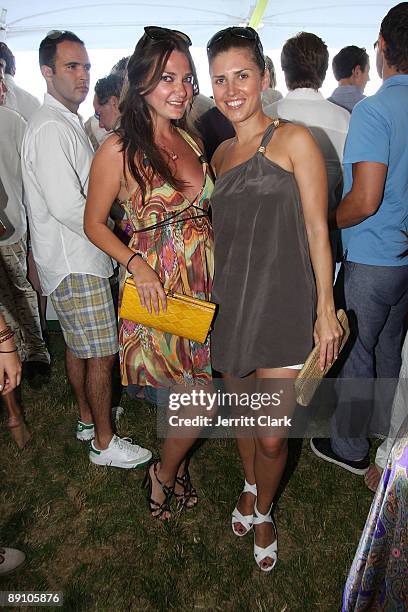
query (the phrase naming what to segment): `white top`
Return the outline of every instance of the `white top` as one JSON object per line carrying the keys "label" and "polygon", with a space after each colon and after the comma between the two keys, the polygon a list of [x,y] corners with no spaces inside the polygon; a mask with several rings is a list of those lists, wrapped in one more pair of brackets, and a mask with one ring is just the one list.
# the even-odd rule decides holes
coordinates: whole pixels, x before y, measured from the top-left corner
{"label": "white top", "polygon": [[263,110],[266,114],[272,117],[277,117],[300,123],[308,127],[320,128],[327,136],[331,142],[338,156],[338,160],[342,163],[344,146],[348,130],[350,118],[350,113],[337,105],[326,100],[321,93],[309,88],[299,88],[288,92],[289,93],[283,99],[268,106]]}
{"label": "white top", "polygon": [[5,76],[5,82],[8,90],[6,97],[5,106],[20,113],[27,122],[33,114],[41,105],[38,99],[25,90],[18,86],[11,75],[7,74]]}
{"label": "white top", "polygon": [[21,170],[21,150],[26,124],[25,120],[16,112],[0,105],[0,218],[8,231],[0,238],[0,246],[14,244],[20,240],[27,230],[26,213],[23,202],[23,184]]}
{"label": "white top", "polygon": [[43,294],[48,295],[54,291],[66,276],[73,273],[91,274],[100,277],[109,277],[113,271],[111,259],[88,240],[83,229],[83,219],[90,168],[93,155],[93,151],[80,117],[69,110],[52,96],[45,93],[43,106],[34,114],[28,124],[23,143],[22,158],[22,169],[32,248],[38,271]]}
{"label": "white top", "polygon": [[87,134],[95,151],[97,150],[99,146],[103,143],[105,139],[113,133],[111,132],[99,127],[99,120],[93,115],[84,123],[84,127]]}

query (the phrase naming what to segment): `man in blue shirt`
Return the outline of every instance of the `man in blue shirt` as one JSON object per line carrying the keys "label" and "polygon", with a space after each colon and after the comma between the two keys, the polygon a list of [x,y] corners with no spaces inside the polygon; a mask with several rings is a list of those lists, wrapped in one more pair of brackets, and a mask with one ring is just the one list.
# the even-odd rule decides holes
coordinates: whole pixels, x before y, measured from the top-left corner
{"label": "man in blue shirt", "polygon": [[[365,390],[369,389],[368,380],[376,378],[397,380],[401,364],[401,348],[405,317],[408,311],[408,255],[402,256],[407,249],[408,209],[408,2],[403,2],[392,8],[382,22],[377,43],[377,69],[384,82],[376,94],[359,102],[353,110],[344,155],[345,186],[343,199],[334,214],[337,227],[342,228],[344,255],[344,298],[354,333],[350,351],[341,371],[337,409],[333,419],[331,439],[315,438],[311,440],[312,451],[319,457],[360,475],[365,474],[369,467],[369,442],[357,422],[364,423],[367,419],[368,398]],[[387,405],[391,404],[393,386],[388,391]],[[375,463],[382,463],[380,446]],[[352,383],[343,379],[367,379]]]}

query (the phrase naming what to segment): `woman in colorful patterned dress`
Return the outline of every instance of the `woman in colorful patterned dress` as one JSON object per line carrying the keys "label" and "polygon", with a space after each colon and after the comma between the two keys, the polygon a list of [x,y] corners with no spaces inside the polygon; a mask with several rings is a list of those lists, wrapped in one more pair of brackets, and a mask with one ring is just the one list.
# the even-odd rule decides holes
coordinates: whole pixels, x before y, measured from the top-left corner
{"label": "woman in colorful patterned dress", "polygon": [[[384,471],[370,510],[347,581],[343,597],[342,612],[367,612],[375,610],[387,612],[405,612],[408,608],[408,582],[407,578],[408,556],[408,416],[398,432],[391,430],[389,435],[395,439]],[[393,414],[402,415],[408,404],[408,334],[402,350],[402,364],[393,405]]]}
{"label": "woman in colorful patterned dress", "polygon": [[[213,185],[199,145],[181,127],[185,115],[198,91],[196,72],[189,49],[191,41],[184,33],[150,25],[137,44],[128,64],[128,89],[120,106],[121,116],[119,129],[100,146],[92,165],[85,216],[85,230],[90,240],[123,266],[122,288],[126,272],[133,277],[142,305],[157,312],[166,305],[165,288],[203,299],[210,299],[213,271],[213,236],[208,214],[209,199]],[[211,381],[209,343],[200,344],[121,319],[119,332],[122,379],[124,385],[133,384],[169,389],[176,385],[205,384]],[[150,513],[163,519],[170,518],[169,503],[173,492],[189,508],[197,504],[197,496],[191,484],[185,457],[191,443],[189,439],[167,439],[164,445],[161,462],[148,467]],[[122,203],[134,233],[127,247],[106,226],[110,208],[115,199]]]}

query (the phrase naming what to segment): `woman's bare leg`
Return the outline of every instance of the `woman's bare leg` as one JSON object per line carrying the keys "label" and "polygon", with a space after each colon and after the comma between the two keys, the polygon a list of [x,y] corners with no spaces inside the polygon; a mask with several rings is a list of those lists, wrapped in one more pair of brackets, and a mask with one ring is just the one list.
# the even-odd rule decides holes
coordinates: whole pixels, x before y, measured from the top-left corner
{"label": "woman's bare leg", "polygon": [[[282,437],[272,437],[260,436],[255,438],[255,474],[257,486],[257,510],[262,514],[268,513],[285,469],[287,457],[287,439]],[[260,379],[295,379],[299,371],[286,368],[258,369],[255,376]],[[256,533],[256,544],[264,549],[276,539],[272,523],[264,523],[254,526]],[[285,403],[280,406],[279,411],[283,416],[291,414],[295,405],[295,399],[288,386],[285,390]],[[273,560],[268,557],[263,562],[265,566],[272,565]],[[265,382],[266,388],[269,382]]]}
{"label": "woman's bare leg", "polygon": [[22,411],[20,406],[18,402],[16,393],[17,389],[15,389],[8,394],[2,397],[4,403],[8,414],[8,419],[7,426],[10,428],[15,427],[21,424],[24,420]]}
{"label": "woman's bare leg", "polygon": [[[182,477],[188,467],[186,456],[198,438],[199,432],[198,428],[191,428],[191,437],[186,427],[184,428],[183,437],[174,438],[170,437],[166,438],[163,445],[161,456],[161,460],[156,469],[156,473],[159,480],[167,486],[171,487],[175,486],[176,475]],[[152,481],[152,498],[160,504],[164,501],[165,496],[160,485],[154,475],[153,465],[149,468]],[[186,407],[183,413],[183,417],[191,417],[196,416],[197,411],[197,407]],[[185,393],[189,391],[184,387],[176,387],[172,389],[172,393]],[[177,495],[183,492],[182,486],[177,484],[175,488]],[[214,392],[213,386],[209,385],[205,390],[210,393]],[[161,517],[164,521],[169,518],[169,513],[165,512]],[[206,411],[206,416],[212,416],[214,413]]]}
{"label": "woman's bare leg", "polygon": [[[255,444],[254,437],[237,437],[236,442],[243,467],[245,480],[250,484],[255,484]],[[236,505],[237,508],[242,515],[245,516],[253,514],[255,501],[255,497],[250,493],[241,493]],[[223,378],[227,389],[230,393],[236,391],[242,383],[243,379],[237,379],[227,374],[223,374]],[[246,529],[240,522],[234,522],[234,527],[237,532],[245,535]],[[244,378],[248,381],[252,380],[255,381],[255,372]]]}

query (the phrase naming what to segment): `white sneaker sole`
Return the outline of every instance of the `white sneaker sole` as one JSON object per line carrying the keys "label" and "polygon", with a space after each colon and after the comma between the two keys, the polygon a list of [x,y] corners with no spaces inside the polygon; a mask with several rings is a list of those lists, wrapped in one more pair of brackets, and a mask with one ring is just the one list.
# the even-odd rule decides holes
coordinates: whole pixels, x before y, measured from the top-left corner
{"label": "white sneaker sole", "polygon": [[152,452],[148,451],[140,458],[132,462],[128,461],[128,462],[119,461],[115,459],[108,459],[90,452],[89,455],[89,459],[93,464],[101,466],[115,467],[125,469],[132,469],[145,466],[150,460],[152,456]]}

